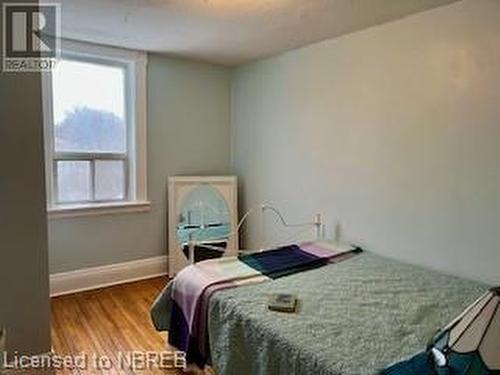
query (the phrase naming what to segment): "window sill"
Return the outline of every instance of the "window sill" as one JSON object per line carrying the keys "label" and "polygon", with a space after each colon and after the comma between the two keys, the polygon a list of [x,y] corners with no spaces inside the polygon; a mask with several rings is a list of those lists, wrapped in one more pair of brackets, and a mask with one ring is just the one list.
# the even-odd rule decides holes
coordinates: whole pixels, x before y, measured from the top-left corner
{"label": "window sill", "polygon": [[90,216],[97,216],[115,214],[130,213],[149,212],[151,208],[151,203],[148,201],[135,201],[131,202],[116,202],[110,203],[88,204],[62,205],[49,207],[47,210],[48,218],[51,219],[55,219]]}

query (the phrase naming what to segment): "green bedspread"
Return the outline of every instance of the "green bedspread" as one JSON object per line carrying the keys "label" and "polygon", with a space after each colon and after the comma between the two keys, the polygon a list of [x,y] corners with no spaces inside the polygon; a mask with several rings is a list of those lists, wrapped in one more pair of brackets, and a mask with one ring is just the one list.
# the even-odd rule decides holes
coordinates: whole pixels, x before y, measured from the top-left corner
{"label": "green bedspread", "polygon": [[[437,330],[451,320],[485,291],[487,286],[474,282],[430,271],[365,252],[347,261],[256,285],[222,291],[213,296],[210,303],[209,318],[210,349],[213,365],[218,375],[373,374],[393,363],[425,349],[427,342]],[[267,297],[268,293],[294,293],[300,300],[298,313],[293,314],[280,313],[267,310]]]}

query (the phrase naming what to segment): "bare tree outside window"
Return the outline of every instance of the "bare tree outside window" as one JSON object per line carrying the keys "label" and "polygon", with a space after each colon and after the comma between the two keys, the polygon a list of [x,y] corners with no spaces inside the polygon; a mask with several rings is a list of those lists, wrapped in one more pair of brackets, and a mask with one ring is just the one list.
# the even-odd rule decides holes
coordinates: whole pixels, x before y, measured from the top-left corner
{"label": "bare tree outside window", "polygon": [[127,141],[127,128],[125,108],[125,68],[63,59],[53,75],[54,153],[55,198],[58,203],[73,203],[118,201],[127,199],[128,148]]}

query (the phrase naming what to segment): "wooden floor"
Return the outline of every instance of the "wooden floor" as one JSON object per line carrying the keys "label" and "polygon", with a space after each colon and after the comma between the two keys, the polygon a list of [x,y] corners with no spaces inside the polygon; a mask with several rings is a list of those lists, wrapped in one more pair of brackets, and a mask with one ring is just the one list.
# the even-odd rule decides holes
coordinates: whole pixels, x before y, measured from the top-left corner
{"label": "wooden floor", "polygon": [[52,298],[51,302],[52,318],[52,335],[53,351],[58,355],[77,355],[84,353],[90,357],[109,358],[111,365],[111,369],[98,369],[93,365],[94,361],[89,361],[91,365],[85,371],[61,371],[57,373],[76,374],[163,374],[173,375],[182,374],[182,371],[176,369],[166,370],[151,369],[145,370],[132,370],[129,362],[122,360],[133,351],[149,351],[160,352],[173,349],[166,347],[165,334],[159,334],[152,325],[149,312],[150,307],[156,297],[167,283],[167,278],[156,278],[149,280],[115,286],[98,290]]}

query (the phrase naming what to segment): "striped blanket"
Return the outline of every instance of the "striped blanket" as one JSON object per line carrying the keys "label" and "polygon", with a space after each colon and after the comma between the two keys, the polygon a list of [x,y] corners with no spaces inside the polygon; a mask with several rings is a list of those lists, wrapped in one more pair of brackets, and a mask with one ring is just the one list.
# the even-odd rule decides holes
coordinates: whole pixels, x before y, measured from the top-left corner
{"label": "striped blanket", "polygon": [[184,268],[172,282],[171,307],[169,330],[169,343],[178,349],[185,352],[188,363],[195,363],[202,368],[208,359],[208,338],[207,329],[208,309],[210,297],[217,291],[240,286],[253,284],[320,267],[329,263],[341,261],[360,251],[360,249],[341,250],[327,243],[305,243],[298,245],[291,245],[263,252],[244,255],[204,261]]}

